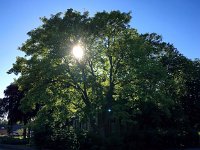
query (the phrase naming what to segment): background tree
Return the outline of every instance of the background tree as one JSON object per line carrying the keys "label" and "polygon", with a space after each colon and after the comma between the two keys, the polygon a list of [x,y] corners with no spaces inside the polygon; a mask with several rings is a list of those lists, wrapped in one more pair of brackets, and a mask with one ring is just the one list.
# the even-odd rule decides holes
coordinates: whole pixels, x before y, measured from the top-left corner
{"label": "background tree", "polygon": [[7,88],[4,92],[5,96],[6,97],[2,99],[1,104],[1,109],[3,110],[3,114],[8,114],[7,118],[8,120],[8,125],[10,126],[10,130],[7,131],[11,132],[12,127],[16,122],[24,120],[22,111],[19,110],[20,102],[20,101],[24,96],[22,92],[18,90],[18,87],[16,85],[12,84],[7,87]]}
{"label": "background tree", "polygon": [[12,126],[16,124],[18,122],[23,122],[24,127],[23,134],[24,138],[26,138],[26,132],[27,134],[26,126],[28,122],[33,117],[37,114],[36,113],[35,111],[30,111],[29,109],[29,112],[25,113],[21,110],[21,102],[24,97],[24,91],[19,90],[19,87],[17,86],[18,85],[13,83],[9,85],[4,92],[5,97],[0,101],[0,105],[2,112],[1,111],[2,116],[6,115],[7,113],[8,125],[8,132],[10,133],[12,129]]}
{"label": "background tree", "polygon": [[199,130],[200,124],[199,119],[198,119],[200,115],[200,78],[200,65],[199,60],[194,60],[196,61],[190,62],[190,63],[187,67],[186,73],[185,86],[186,89],[184,93],[181,98],[181,103],[184,110],[184,112],[192,127],[193,128],[197,130]]}

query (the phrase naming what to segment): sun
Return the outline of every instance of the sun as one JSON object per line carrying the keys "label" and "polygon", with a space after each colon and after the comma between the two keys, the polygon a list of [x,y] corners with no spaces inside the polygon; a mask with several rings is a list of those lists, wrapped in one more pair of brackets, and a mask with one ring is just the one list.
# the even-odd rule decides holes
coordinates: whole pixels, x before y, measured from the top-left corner
{"label": "sun", "polygon": [[84,53],[83,52],[83,48],[79,45],[75,45],[77,46],[74,46],[72,51],[74,56],[75,56],[75,58],[79,60],[82,59]]}

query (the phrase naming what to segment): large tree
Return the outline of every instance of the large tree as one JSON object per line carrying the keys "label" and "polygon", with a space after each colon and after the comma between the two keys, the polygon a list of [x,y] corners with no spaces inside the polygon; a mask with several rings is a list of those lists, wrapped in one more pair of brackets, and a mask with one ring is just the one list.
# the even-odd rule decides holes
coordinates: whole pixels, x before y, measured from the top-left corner
{"label": "large tree", "polygon": [[[9,73],[21,74],[17,81],[21,89],[29,89],[27,92],[22,104],[24,109],[34,108],[38,103],[42,106],[39,112],[38,119],[45,114],[49,115],[54,114],[54,119],[63,121],[64,122],[74,116],[78,116],[83,119],[89,120],[91,128],[95,132],[100,131],[104,134],[110,134],[110,121],[114,118],[119,126],[124,122],[133,122],[133,117],[142,111],[137,104],[141,102],[148,102],[152,103],[157,107],[167,113],[169,112],[169,108],[174,103],[172,99],[173,95],[170,91],[176,83],[169,76],[168,72],[161,59],[166,54],[166,50],[171,47],[162,41],[161,37],[155,34],[142,35],[138,34],[136,30],[130,27],[129,23],[131,18],[130,13],[122,13],[118,11],[104,12],[98,12],[93,17],[89,17],[88,12],[80,13],[70,9],[64,14],[59,13],[48,18],[41,18],[43,24],[39,27],[29,32],[29,38],[19,49],[25,53],[25,57],[18,57],[15,63]],[[73,47],[78,45],[83,48],[84,54],[83,59],[78,59],[73,56],[72,51]]]}

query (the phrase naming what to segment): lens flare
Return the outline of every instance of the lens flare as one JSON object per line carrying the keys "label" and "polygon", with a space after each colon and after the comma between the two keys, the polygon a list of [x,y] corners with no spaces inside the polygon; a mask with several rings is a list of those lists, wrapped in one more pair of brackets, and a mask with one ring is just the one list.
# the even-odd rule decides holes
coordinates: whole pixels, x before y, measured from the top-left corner
{"label": "lens flare", "polygon": [[72,50],[74,57],[75,55],[75,58],[80,60],[81,58],[82,60],[83,54],[83,48],[81,46],[77,45],[73,47],[73,52]]}

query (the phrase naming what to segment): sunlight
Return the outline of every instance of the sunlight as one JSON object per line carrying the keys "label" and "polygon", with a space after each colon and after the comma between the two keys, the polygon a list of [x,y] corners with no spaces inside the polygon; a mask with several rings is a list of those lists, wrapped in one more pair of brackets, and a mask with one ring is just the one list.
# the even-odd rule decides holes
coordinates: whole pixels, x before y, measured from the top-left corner
{"label": "sunlight", "polygon": [[73,47],[73,52],[72,50],[74,57],[75,55],[75,58],[79,60],[82,59],[83,55],[83,48],[79,45],[77,45]]}

